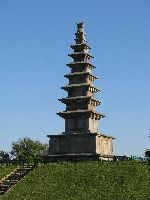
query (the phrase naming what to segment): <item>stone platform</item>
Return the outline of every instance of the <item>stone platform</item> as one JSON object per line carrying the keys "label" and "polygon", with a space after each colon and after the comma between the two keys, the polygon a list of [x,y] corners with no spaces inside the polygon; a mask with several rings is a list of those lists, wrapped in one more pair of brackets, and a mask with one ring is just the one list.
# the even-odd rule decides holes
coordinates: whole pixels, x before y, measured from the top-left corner
{"label": "stone platform", "polygon": [[48,135],[49,139],[50,137],[49,144],[49,154],[46,156],[48,161],[59,160],[66,160],[70,159],[77,160],[113,160],[114,155],[113,154],[112,142],[113,138],[111,136],[107,136],[103,134],[92,133],[88,133],[86,134],[74,134],[68,135],[64,134],[58,135]]}
{"label": "stone platform", "polygon": [[62,162],[76,162],[91,161],[101,161],[105,160],[108,161],[112,161],[114,160],[114,156],[107,155],[93,154],[62,154],[58,155],[47,155],[43,157],[44,161],[44,163]]}
{"label": "stone platform", "polygon": [[76,162],[91,161],[97,161],[108,160],[106,161],[110,160],[110,161],[114,159],[114,157],[110,156],[106,156],[106,159],[105,157],[98,154],[62,154],[58,155],[50,155],[44,156],[44,162],[46,163],[61,162]]}

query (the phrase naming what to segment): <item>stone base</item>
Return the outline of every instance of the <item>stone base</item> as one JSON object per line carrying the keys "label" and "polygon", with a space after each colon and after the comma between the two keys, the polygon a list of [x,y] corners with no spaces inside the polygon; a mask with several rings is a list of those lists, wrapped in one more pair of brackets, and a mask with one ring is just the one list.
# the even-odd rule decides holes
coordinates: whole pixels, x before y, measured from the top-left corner
{"label": "stone base", "polygon": [[106,158],[103,154],[103,156],[98,154],[63,154],[61,155],[48,155],[44,156],[44,162],[46,163],[61,162],[76,162],[91,161],[101,161],[103,160],[110,161],[114,160],[114,156],[108,156],[107,154]]}
{"label": "stone base", "polygon": [[89,159],[104,160],[112,160],[114,156],[113,151],[113,146],[112,142],[113,138],[112,137],[101,134],[95,133],[97,134],[90,133],[86,133],[88,134],[75,134],[67,135],[63,134],[59,135],[49,135],[48,137],[50,138],[49,143],[49,155],[48,153],[47,158],[48,160],[63,159],[76,158]]}

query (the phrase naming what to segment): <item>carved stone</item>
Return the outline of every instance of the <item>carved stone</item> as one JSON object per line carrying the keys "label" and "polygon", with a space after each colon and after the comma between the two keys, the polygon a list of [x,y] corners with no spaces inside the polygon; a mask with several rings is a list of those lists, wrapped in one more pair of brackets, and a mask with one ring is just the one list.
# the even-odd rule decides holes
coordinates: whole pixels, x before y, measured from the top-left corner
{"label": "carved stone", "polygon": [[51,160],[52,157],[66,158],[67,156],[72,157],[79,157],[83,156],[93,158],[99,159],[112,160],[114,156],[113,151],[113,137],[102,134],[99,129],[98,122],[101,118],[106,117],[101,113],[96,112],[96,106],[100,105],[102,101],[95,99],[95,94],[101,90],[96,88],[93,83],[98,78],[92,74],[92,70],[96,67],[89,63],[89,60],[94,57],[89,53],[90,47],[86,43],[86,35],[84,31],[84,24],[80,22],[77,26],[77,31],[75,34],[76,38],[75,39],[76,43],[70,47],[75,51],[73,53],[68,55],[74,59],[72,63],[66,65],[71,68],[71,73],[64,75],[69,81],[68,85],[62,87],[68,94],[67,98],[58,99],[66,105],[66,110],[62,112],[56,113],[61,117],[65,119],[65,132],[59,135],[48,135],[49,139],[49,154],[47,157]]}

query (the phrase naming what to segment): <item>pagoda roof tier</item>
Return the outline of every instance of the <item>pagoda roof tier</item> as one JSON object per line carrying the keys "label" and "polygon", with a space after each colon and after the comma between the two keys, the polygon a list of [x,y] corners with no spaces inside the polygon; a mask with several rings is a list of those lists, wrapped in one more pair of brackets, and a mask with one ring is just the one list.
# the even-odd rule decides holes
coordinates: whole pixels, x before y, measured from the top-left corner
{"label": "pagoda roof tier", "polygon": [[76,44],[69,46],[73,49],[77,49],[81,47],[83,48],[86,47],[87,49],[91,49],[91,47],[85,43],[79,43],[81,44]]}
{"label": "pagoda roof tier", "polygon": [[85,43],[87,42],[86,38],[78,38],[74,39],[76,43],[76,44],[80,44]]}
{"label": "pagoda roof tier", "polygon": [[94,81],[95,80],[99,78],[93,75],[89,72],[73,72],[75,73],[71,73],[64,75],[64,77],[69,78],[75,76],[84,76],[84,75],[88,76],[89,75],[90,76],[90,80]]}
{"label": "pagoda roof tier", "polygon": [[79,67],[87,66],[88,67],[91,69],[97,68],[95,66],[88,62],[80,61],[82,62],[74,62],[66,64],[68,66],[71,68],[78,66]]}
{"label": "pagoda roof tier", "polygon": [[113,137],[112,136],[101,133],[100,133],[99,137],[103,136],[104,137],[108,138],[117,139]]}
{"label": "pagoda roof tier", "polygon": [[87,87],[88,88],[90,92],[95,93],[99,91],[100,91],[100,89],[95,87],[91,85],[86,83],[81,83],[83,84],[69,84],[63,87],[60,88],[63,89],[66,91],[67,91],[76,87]]}
{"label": "pagoda roof tier", "polygon": [[101,104],[101,101],[97,100],[90,96],[79,96],[75,97],[70,97],[59,99],[58,100],[65,104],[70,104],[75,101],[82,100],[86,101],[90,101],[90,100],[96,103],[96,107],[97,106]]}
{"label": "pagoda roof tier", "polygon": [[84,52],[74,52],[76,53],[68,54],[68,56],[69,56],[73,58],[73,59],[80,58],[88,58],[86,59],[94,58],[92,55]]}
{"label": "pagoda roof tier", "polygon": [[103,113],[99,113],[91,110],[75,110],[71,111],[65,111],[57,113],[57,115],[58,115],[63,118],[74,117],[84,115],[85,117],[88,116],[86,117],[91,117],[92,119],[99,120],[102,118],[106,117],[105,116]]}
{"label": "pagoda roof tier", "polygon": [[86,36],[86,33],[84,32],[78,32],[74,34],[77,36],[81,36],[79,35],[83,36],[82,35]]}

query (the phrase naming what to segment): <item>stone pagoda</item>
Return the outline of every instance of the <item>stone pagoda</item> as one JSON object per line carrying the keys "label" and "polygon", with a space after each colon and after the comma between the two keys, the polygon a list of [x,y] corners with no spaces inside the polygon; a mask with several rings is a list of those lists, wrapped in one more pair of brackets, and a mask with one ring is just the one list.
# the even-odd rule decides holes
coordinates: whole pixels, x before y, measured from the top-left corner
{"label": "stone pagoda", "polygon": [[49,139],[49,155],[46,157],[50,160],[55,159],[60,159],[64,160],[69,159],[95,159],[112,160],[114,156],[113,151],[113,137],[102,134],[99,129],[98,121],[105,117],[103,114],[96,111],[96,107],[102,103],[95,98],[95,94],[101,90],[94,86],[94,81],[99,78],[92,74],[92,70],[96,67],[89,62],[93,56],[89,53],[90,47],[86,42],[86,34],[84,31],[84,23],[77,23],[77,31],[75,34],[75,44],[71,45],[71,49],[72,47],[74,53],[68,54],[74,61],[66,65],[71,69],[70,73],[64,76],[69,80],[69,84],[61,88],[67,92],[69,96],[58,100],[66,105],[66,110],[62,112],[56,113],[61,117],[65,119],[65,130],[62,134],[58,135],[48,135]]}

